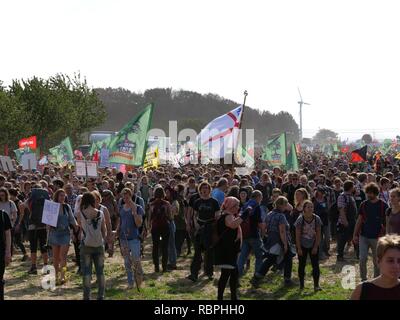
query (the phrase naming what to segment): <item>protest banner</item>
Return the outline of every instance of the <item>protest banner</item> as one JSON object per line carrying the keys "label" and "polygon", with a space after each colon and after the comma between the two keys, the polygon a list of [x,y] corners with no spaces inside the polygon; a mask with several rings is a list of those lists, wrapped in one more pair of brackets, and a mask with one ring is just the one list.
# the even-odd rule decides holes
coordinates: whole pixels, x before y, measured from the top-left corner
{"label": "protest banner", "polygon": [[38,162],[37,161],[36,154],[32,153],[27,153],[29,154],[23,154],[21,157],[21,163],[24,171],[25,170],[36,170]]}
{"label": "protest banner", "polygon": [[42,223],[53,227],[57,227],[58,218],[60,207],[60,203],[55,202],[47,200],[45,200],[44,206],[43,208]]}

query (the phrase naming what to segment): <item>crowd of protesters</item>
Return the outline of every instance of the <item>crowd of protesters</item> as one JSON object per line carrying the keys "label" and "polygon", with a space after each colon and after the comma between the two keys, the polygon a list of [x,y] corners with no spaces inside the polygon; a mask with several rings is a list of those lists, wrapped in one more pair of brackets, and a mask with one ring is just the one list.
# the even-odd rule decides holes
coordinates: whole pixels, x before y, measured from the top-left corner
{"label": "crowd of protesters", "polygon": [[[206,278],[212,281],[216,268],[221,271],[218,286],[218,299],[222,299],[228,282],[232,300],[236,300],[243,276],[248,270],[250,257],[254,256],[254,272],[251,282],[256,287],[271,269],[282,273],[284,286],[298,285],[302,291],[305,286],[305,267],[309,256],[312,266],[312,276],[315,291],[324,290],[320,283],[320,262],[335,254],[338,263],[354,258],[359,260],[359,273],[362,283],[353,294],[352,299],[400,298],[400,172],[396,160],[384,161],[377,167],[370,163],[353,165],[344,157],[334,158],[315,152],[303,152],[300,156],[300,171],[288,172],[278,167],[270,167],[257,158],[255,169],[244,175],[238,175],[233,168],[221,165],[189,165],[179,168],[166,165],[146,172],[141,168],[134,168],[124,173],[112,168],[99,169],[99,177],[95,179],[78,178],[72,167],[47,166],[40,171],[26,172],[19,166],[15,172],[2,172],[0,178],[0,299],[4,299],[4,269],[12,261],[30,261],[29,274],[37,274],[39,264],[46,265],[51,261],[56,273],[56,285],[63,285],[67,280],[65,275],[70,244],[74,246],[76,270],[82,277],[83,299],[89,299],[93,264],[95,268],[98,290],[98,300],[106,297],[105,286],[104,262],[118,247],[124,262],[128,289],[139,287],[145,277],[141,264],[145,239],[151,238],[154,272],[168,272],[179,268],[178,257],[194,253],[186,278],[191,282],[198,281],[202,266]],[[45,226],[35,215],[42,198],[61,203],[56,227]],[[298,260],[297,269],[299,284],[292,280],[294,258]],[[373,267],[369,277],[367,263],[371,248]]]}

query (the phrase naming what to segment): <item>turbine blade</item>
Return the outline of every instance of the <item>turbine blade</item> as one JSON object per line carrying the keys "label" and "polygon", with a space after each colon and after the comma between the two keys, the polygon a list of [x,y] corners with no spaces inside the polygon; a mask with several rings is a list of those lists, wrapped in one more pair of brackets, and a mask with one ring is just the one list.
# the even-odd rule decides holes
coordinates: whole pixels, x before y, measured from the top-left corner
{"label": "turbine blade", "polygon": [[303,101],[299,87],[298,86],[298,90],[301,100],[302,101]]}

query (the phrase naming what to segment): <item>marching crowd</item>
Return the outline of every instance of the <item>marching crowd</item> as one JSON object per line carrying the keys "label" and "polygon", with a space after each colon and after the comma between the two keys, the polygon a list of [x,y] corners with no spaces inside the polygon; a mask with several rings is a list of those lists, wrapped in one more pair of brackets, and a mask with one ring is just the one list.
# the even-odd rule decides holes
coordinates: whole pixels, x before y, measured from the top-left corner
{"label": "marching crowd", "polygon": [[[212,280],[216,266],[221,271],[218,283],[218,299],[223,299],[225,289],[229,282],[231,300],[238,300],[238,289],[250,262],[250,256],[254,255],[254,272],[251,282],[256,287],[271,269],[282,273],[284,286],[298,285],[301,290],[305,287],[305,268],[309,257],[312,265],[312,276],[315,291],[323,290],[320,285],[320,261],[335,254],[338,262],[347,261],[351,252],[359,262],[359,274],[362,282],[353,293],[351,299],[400,299],[400,175],[397,163],[385,163],[377,170],[352,164],[345,157],[331,158],[319,153],[303,152],[300,157],[300,171],[287,172],[277,167],[269,168],[258,159],[255,170],[248,174],[238,175],[233,168],[220,165],[189,165],[179,168],[166,165],[146,172],[140,167],[124,173],[112,168],[99,169],[99,178],[86,180],[77,177],[73,169],[49,165],[41,171],[27,172],[20,167],[14,172],[3,172],[0,176],[0,299],[4,299],[4,270],[11,260],[31,261],[30,274],[37,274],[39,261],[44,265],[53,264],[56,275],[56,286],[66,283],[67,257],[72,243],[78,272],[82,276],[83,298],[89,300],[93,265],[97,281],[99,299],[105,299],[104,261],[119,248],[124,261],[128,288],[140,287],[145,276],[141,263],[145,238],[151,237],[154,272],[166,272],[177,269],[177,257],[194,253],[187,277],[188,281],[197,282],[203,264],[204,276]],[[44,200],[51,200],[60,204],[56,228],[42,224]],[[292,280],[294,258],[298,260],[298,284]],[[368,277],[368,258],[371,250],[374,278]],[[29,251],[24,245],[29,241]]]}

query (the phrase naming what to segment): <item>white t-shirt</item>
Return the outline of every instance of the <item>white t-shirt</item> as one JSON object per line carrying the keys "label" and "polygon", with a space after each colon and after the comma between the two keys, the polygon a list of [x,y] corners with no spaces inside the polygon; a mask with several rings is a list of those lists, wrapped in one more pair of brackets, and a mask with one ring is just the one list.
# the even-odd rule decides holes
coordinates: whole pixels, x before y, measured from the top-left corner
{"label": "white t-shirt", "polygon": [[10,219],[11,222],[12,220],[12,212],[17,212],[17,208],[14,202],[10,200],[11,201],[4,202],[0,202],[0,210],[4,210],[8,215]]}

